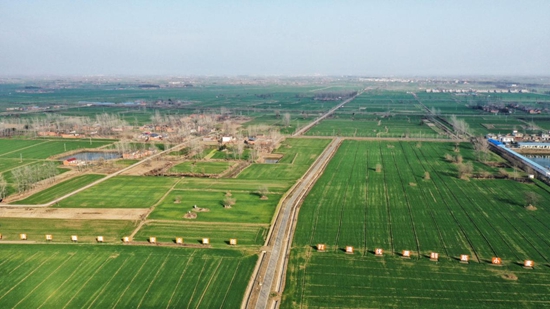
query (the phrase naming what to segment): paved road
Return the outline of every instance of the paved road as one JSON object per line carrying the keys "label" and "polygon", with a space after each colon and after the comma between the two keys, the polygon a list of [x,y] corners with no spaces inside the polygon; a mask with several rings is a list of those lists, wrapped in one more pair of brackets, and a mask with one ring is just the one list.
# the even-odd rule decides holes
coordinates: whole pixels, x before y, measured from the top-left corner
{"label": "paved road", "polygon": [[339,108],[350,102],[358,96],[362,94],[365,90],[361,90],[354,96],[344,101],[331,109],[320,117],[316,119],[315,120],[304,127],[295,132],[292,136],[293,137],[301,135],[308,131],[309,129],[333,113]]}
{"label": "paved road", "polygon": [[260,309],[267,308],[270,303],[269,297],[272,291],[281,292],[281,283],[284,277],[286,270],[286,265],[285,260],[287,257],[287,252],[291,242],[293,233],[291,215],[297,207],[318,178],[333,155],[338,148],[341,142],[341,138],[336,138],[331,143],[319,157],[312,166],[296,187],[292,194],[286,200],[282,206],[276,227],[272,234],[274,241],[268,259],[267,269],[263,277],[264,278],[257,300],[255,308]]}
{"label": "paved road", "polygon": [[4,206],[15,207],[48,207],[53,205],[59,202],[80,192],[98,184],[116,176],[120,175],[122,173],[153,159],[162,155],[166,153],[176,151],[187,145],[188,142],[184,142],[173,147],[169,149],[162,151],[147,158],[127,167],[123,169],[113,173],[92,183],[78,189],[61,197],[54,200],[48,203],[42,204],[33,204],[29,205],[21,204],[8,204],[0,203],[0,207],[6,207]]}

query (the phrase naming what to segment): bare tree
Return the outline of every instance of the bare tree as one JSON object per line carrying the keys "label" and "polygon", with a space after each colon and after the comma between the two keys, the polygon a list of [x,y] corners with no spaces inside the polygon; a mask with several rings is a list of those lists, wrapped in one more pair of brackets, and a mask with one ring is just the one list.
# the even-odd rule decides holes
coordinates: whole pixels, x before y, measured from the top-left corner
{"label": "bare tree", "polygon": [[457,166],[458,174],[458,178],[465,179],[463,178],[467,178],[471,176],[473,172],[473,164],[470,162],[466,162],[468,163],[458,163]]}
{"label": "bare tree", "polygon": [[479,162],[486,162],[488,159],[490,153],[489,149],[489,145],[488,140],[482,137],[477,137],[473,142],[474,149]]}
{"label": "bare tree", "polygon": [[526,206],[535,206],[538,202],[540,199],[540,195],[532,191],[528,191],[526,192],[525,193],[525,202]]}
{"label": "bare tree", "polygon": [[290,124],[291,119],[291,115],[289,113],[285,113],[285,115],[284,113],[282,119],[283,121],[283,125],[284,123],[285,127],[288,127]]}
{"label": "bare tree", "polygon": [[267,195],[269,192],[268,188],[266,187],[268,186],[260,186],[258,189],[258,194],[259,194],[261,199],[268,199]]}
{"label": "bare tree", "polygon": [[6,180],[5,179],[1,173],[0,175],[0,201],[1,201],[6,197],[7,191],[7,185],[8,185]]}
{"label": "bare tree", "polygon": [[226,207],[226,208],[230,207],[236,203],[236,199],[228,196],[226,196],[223,201],[224,207]]}

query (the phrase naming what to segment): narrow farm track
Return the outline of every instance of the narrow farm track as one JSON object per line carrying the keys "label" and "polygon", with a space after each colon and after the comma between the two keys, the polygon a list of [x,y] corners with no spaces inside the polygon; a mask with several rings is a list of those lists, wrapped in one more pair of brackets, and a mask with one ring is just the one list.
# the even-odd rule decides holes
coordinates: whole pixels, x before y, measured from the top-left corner
{"label": "narrow farm track", "polygon": [[[288,255],[293,234],[293,230],[297,216],[297,210],[303,199],[320,176],[324,169],[339,147],[341,143],[341,139],[336,137],[327,147],[324,151],[313,164],[306,174],[301,179],[293,191],[282,204],[281,208],[272,232],[270,238],[266,240],[266,244],[270,244],[258,265],[264,264],[263,259],[267,259],[267,264],[264,274],[257,273],[256,278],[252,278],[260,287],[259,291],[252,288],[249,289],[245,295],[242,306],[244,308],[268,308],[273,306],[277,306],[278,300],[272,301],[269,296],[273,292],[281,293],[284,288],[283,284],[285,275]],[[249,302],[251,299],[256,301]],[[258,278],[262,278],[261,282]],[[250,295],[256,293],[258,295]]]}
{"label": "narrow farm track", "polygon": [[314,126],[332,114],[338,109],[348,103],[352,101],[358,96],[362,94],[365,90],[364,88],[363,90],[359,91],[356,95],[344,101],[331,109],[326,113],[321,116],[302,128],[297,131],[293,134],[292,133],[292,137],[296,137],[297,136],[302,135],[305,133]]}

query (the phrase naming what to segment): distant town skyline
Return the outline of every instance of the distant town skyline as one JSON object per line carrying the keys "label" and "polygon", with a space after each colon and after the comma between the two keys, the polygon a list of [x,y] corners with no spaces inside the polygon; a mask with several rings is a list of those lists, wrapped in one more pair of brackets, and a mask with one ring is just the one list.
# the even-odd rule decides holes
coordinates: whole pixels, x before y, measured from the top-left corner
{"label": "distant town skyline", "polygon": [[0,76],[64,75],[291,75],[443,76],[466,75],[550,76],[550,19],[546,16],[550,9],[550,1],[469,1],[298,1],[261,2],[245,1],[164,1],[160,2],[138,1],[103,1],[83,2],[61,1],[1,1],[0,7]]}

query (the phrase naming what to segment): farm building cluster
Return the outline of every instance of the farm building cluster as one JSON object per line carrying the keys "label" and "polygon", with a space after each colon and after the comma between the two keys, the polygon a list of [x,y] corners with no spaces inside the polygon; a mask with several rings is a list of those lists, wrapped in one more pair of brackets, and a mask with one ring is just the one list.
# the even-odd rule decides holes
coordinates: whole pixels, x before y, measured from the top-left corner
{"label": "farm building cluster", "polygon": [[494,134],[490,133],[485,136],[486,138],[491,139],[497,140],[505,144],[514,144],[523,142],[540,143],[550,141],[550,131],[546,131],[534,134],[524,134],[515,130],[511,133],[505,134]]}

